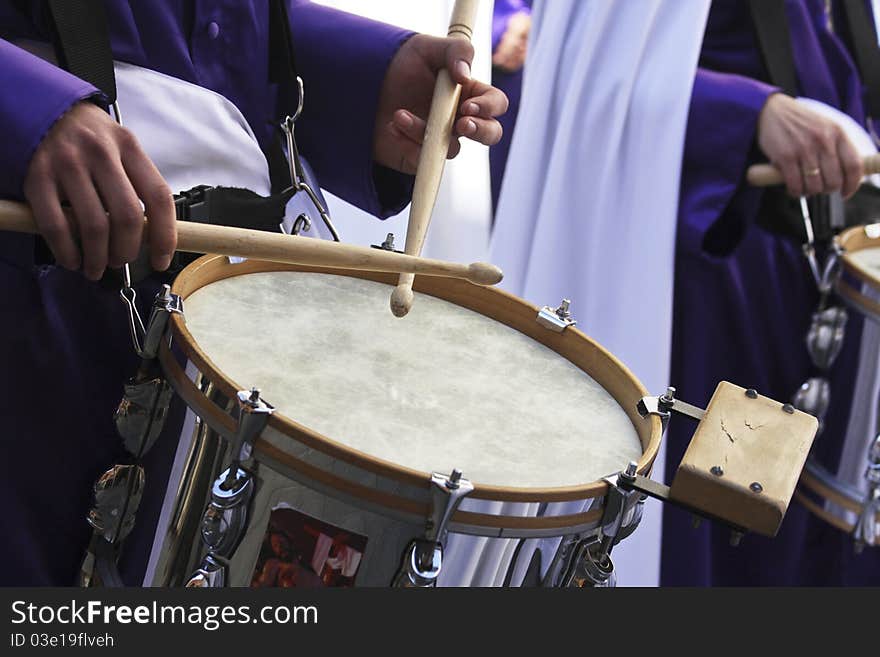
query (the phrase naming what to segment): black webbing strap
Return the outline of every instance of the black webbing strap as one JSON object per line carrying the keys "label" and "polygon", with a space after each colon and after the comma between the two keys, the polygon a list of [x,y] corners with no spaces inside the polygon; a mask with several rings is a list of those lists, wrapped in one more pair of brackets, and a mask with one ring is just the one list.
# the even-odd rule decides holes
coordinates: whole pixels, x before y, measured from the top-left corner
{"label": "black webbing strap", "polygon": [[843,0],[842,7],[845,14],[851,40],[851,49],[867,92],[867,104],[868,114],[873,118],[880,118],[880,47],[877,40],[877,33],[874,22],[868,10],[865,0]]}
{"label": "black webbing strap", "polygon": [[288,12],[284,0],[270,0],[269,31],[269,81],[276,84],[282,84],[291,83],[296,80],[297,72]]}
{"label": "black webbing strap", "polygon": [[784,0],[749,0],[752,18],[763,60],[772,84],[781,88],[783,92],[791,96],[798,96],[798,82],[794,62],[792,42]]}
{"label": "black webbing strap", "polygon": [[104,94],[110,104],[115,103],[117,94],[112,52],[106,16],[102,0],[48,0],[48,7],[55,33],[54,44],[59,65],[74,75],[94,85]]}

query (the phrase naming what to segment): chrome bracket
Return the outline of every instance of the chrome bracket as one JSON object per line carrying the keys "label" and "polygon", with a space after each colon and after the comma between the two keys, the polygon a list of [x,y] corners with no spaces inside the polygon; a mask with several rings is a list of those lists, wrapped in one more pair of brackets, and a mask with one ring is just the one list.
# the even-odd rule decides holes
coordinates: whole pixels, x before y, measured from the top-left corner
{"label": "chrome bracket", "polygon": [[861,553],[866,545],[873,547],[880,545],[880,537],[878,533],[877,516],[880,511],[880,434],[874,440],[869,450],[868,457],[868,463],[865,473],[865,478],[868,483],[868,491],[863,502],[861,513],[854,529],[855,548],[857,553]]}
{"label": "chrome bracket", "polygon": [[227,577],[228,565],[210,554],[205,557],[200,565],[184,586],[187,588],[221,588],[225,586],[227,581]]}
{"label": "chrome bracket", "polygon": [[253,476],[246,470],[238,468],[235,473],[232,485],[227,484],[231,473],[227,471],[221,474],[214,483],[210,503],[204,514],[201,526],[202,539],[210,554],[227,558],[231,556],[239,544],[247,526],[249,505],[255,488]]}
{"label": "chrome bracket", "polygon": [[157,356],[160,344],[166,331],[169,318],[174,314],[183,316],[183,302],[181,296],[171,293],[169,284],[164,284],[155,298],[145,333],[141,356],[144,360],[154,360]]}
{"label": "chrome bracket", "polygon": [[434,587],[442,569],[443,547],[448,531],[448,523],[463,499],[474,490],[473,484],[468,479],[463,479],[461,471],[454,469],[450,475],[433,473],[431,482],[432,490],[432,506],[431,515],[426,524],[425,537],[412,540],[404,554],[401,566],[394,579],[393,587]]}
{"label": "chrome bracket", "polygon": [[656,415],[660,417],[663,422],[664,431],[669,420],[672,411],[692,418],[698,421],[702,420],[705,414],[705,410],[677,399],[675,398],[676,390],[674,387],[668,387],[664,395],[657,397],[645,397],[640,400],[637,405],[637,409],[641,416]]}
{"label": "chrome bracket", "polygon": [[250,391],[244,390],[238,392],[237,396],[239,408],[239,421],[237,431],[231,443],[230,460],[226,474],[225,484],[229,487],[234,486],[240,464],[250,458],[255,440],[262,433],[275,409],[260,398],[260,390],[253,387]]}
{"label": "chrome bracket", "polygon": [[576,326],[577,321],[573,319],[570,309],[571,301],[564,298],[562,302],[558,307],[554,308],[547,306],[543,307],[539,312],[537,316],[537,320],[539,324],[548,329],[560,333],[569,327]]}
{"label": "chrome bracket", "polygon": [[570,547],[566,569],[560,577],[558,588],[612,588],[616,586],[616,581],[613,562],[609,554],[603,552],[601,541],[597,536],[591,536],[574,542]]}

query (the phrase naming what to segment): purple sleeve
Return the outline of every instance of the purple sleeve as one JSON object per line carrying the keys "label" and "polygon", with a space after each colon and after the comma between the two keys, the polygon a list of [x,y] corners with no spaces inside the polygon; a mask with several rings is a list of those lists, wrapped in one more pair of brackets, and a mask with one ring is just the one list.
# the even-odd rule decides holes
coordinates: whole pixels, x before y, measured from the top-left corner
{"label": "purple sleeve", "polygon": [[389,64],[400,47],[413,33],[406,30],[300,0],[292,0],[290,11],[297,70],[306,83],[306,100],[298,131],[299,145],[303,154],[314,168],[324,188],[376,216],[385,217],[398,213],[409,201],[413,178],[378,166],[373,159],[373,138],[380,90]]}
{"label": "purple sleeve", "polygon": [[5,41],[0,39],[0,125],[4,127],[5,139],[0,147],[0,198],[22,198],[22,186],[30,160],[39,143],[55,122],[76,102],[99,93],[95,87],[72,75]]}
{"label": "purple sleeve", "polygon": [[[690,108],[684,154],[680,208],[679,241],[687,249],[697,251],[706,249],[706,239],[711,229],[713,241],[721,241],[720,246],[712,246],[712,251],[733,249],[746,228],[741,223],[741,212],[726,212],[740,193],[750,194],[755,192],[742,186],[746,169],[756,158],[755,136],[759,117],[768,97],[779,90],[772,86],[744,76],[701,69],[697,71]],[[728,219],[739,225],[725,225]]]}
{"label": "purple sleeve", "polygon": [[508,23],[511,17],[516,14],[521,12],[530,13],[530,8],[524,0],[495,0],[493,13],[492,34],[492,51],[494,53],[507,29]]}

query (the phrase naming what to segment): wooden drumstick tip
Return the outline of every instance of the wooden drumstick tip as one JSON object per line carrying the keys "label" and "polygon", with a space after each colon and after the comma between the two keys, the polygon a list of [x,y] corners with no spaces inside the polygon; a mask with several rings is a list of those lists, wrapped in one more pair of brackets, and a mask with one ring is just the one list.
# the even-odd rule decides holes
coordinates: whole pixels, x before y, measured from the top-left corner
{"label": "wooden drumstick tip", "polygon": [[474,263],[468,266],[469,281],[484,286],[489,286],[499,284],[503,279],[503,273],[501,269],[494,265],[487,263]]}
{"label": "wooden drumstick tip", "polygon": [[392,293],[390,304],[391,310],[394,315],[399,318],[406,316],[412,307],[414,300],[414,295],[410,284],[399,284]]}

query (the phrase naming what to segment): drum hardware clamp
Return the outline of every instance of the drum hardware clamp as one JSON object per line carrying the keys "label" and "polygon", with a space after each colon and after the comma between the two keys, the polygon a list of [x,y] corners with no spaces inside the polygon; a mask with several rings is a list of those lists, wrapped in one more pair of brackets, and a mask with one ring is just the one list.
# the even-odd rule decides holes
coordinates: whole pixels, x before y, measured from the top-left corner
{"label": "drum hardware clamp", "polygon": [[538,323],[552,331],[562,333],[566,328],[576,326],[577,321],[573,319],[570,309],[572,302],[568,299],[563,299],[560,305],[555,308],[548,306],[543,307],[539,312],[537,316]]}
{"label": "drum hardware clamp", "polygon": [[230,464],[217,478],[212,487],[211,500],[204,513],[201,525],[202,542],[207,549],[207,553],[202,562],[187,583],[187,587],[220,587],[225,585],[227,561],[234,553],[244,536],[249,522],[249,508],[256,484],[252,473],[240,465],[251,457],[254,442],[265,428],[275,408],[261,400],[259,388],[238,391],[239,420],[237,431],[230,445]]}
{"label": "drum hardware clamp", "polygon": [[868,463],[864,477],[868,484],[868,490],[865,497],[860,515],[853,532],[857,554],[861,553],[866,545],[874,547],[880,544],[880,536],[878,536],[877,516],[880,511],[880,435],[878,435],[872,443],[867,456]]}
{"label": "drum hardware clamp", "polygon": [[432,500],[431,515],[427,521],[424,538],[417,538],[410,542],[404,553],[401,566],[393,581],[393,586],[401,588],[424,588],[436,586],[442,567],[443,551],[450,520],[464,498],[474,490],[473,484],[468,480],[463,478],[461,470],[453,469],[449,476],[433,472],[431,481]]}
{"label": "drum hardware clamp", "polygon": [[[690,512],[694,519],[694,528],[699,527],[700,520],[705,519],[719,523],[731,529],[731,546],[738,546],[746,530],[724,519],[673,498],[670,487],[634,472],[633,463],[628,470],[607,481],[626,491],[637,491],[642,494]],[[655,415],[660,416],[665,431],[673,411],[699,421],[707,414],[705,410],[675,398],[676,389],[670,386],[664,395],[657,397],[645,397],[638,402],[638,411],[642,416]],[[717,465],[711,468],[712,474],[719,478],[724,476],[724,469]],[[745,396],[750,399],[758,399],[758,393],[753,389],[745,390]],[[756,484],[763,490],[760,482],[753,482],[752,492],[759,494],[754,488]]]}
{"label": "drum hardware clamp", "polygon": [[598,535],[575,535],[563,541],[553,562],[562,561],[560,568],[550,567],[544,579],[544,586],[566,588],[605,587],[615,587],[614,567],[611,555],[612,547],[636,530],[641,518],[642,497],[639,491],[626,489],[618,485],[620,479],[632,480],[637,472],[637,462],[631,462],[625,471],[605,479],[609,486],[609,491],[604,500],[603,514]]}

